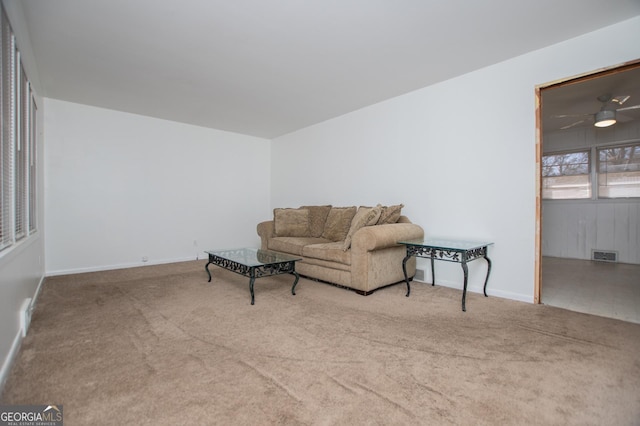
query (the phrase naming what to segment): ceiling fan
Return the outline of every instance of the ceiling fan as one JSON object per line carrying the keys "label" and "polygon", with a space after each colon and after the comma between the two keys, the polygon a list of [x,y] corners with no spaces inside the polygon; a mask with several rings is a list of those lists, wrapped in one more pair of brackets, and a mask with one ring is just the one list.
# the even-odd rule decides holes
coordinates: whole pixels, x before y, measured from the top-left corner
{"label": "ceiling fan", "polygon": [[573,118],[585,117],[580,120],[560,128],[562,131],[573,127],[588,121],[594,120],[594,125],[597,127],[607,127],[617,123],[617,112],[635,109],[640,109],[640,104],[624,107],[621,106],[631,97],[627,95],[616,96],[614,97],[610,94],[606,94],[597,97],[597,100],[602,103],[601,109],[597,112],[593,114],[578,114],[554,115],[553,118],[562,118],[575,117]]}

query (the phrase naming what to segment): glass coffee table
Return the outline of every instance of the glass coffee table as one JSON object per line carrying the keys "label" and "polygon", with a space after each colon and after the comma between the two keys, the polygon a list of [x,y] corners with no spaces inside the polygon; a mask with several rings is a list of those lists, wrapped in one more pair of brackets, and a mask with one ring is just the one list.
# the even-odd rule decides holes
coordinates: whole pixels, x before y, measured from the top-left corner
{"label": "glass coffee table", "polygon": [[412,256],[427,258],[431,258],[432,286],[435,285],[435,275],[434,260],[438,260],[461,263],[464,275],[462,302],[462,311],[466,311],[466,296],[468,277],[468,271],[467,262],[480,258],[484,258],[487,262],[488,266],[485,280],[483,290],[485,297],[487,297],[486,289],[491,269],[491,262],[487,255],[487,250],[488,246],[494,244],[490,242],[465,241],[435,238],[427,238],[419,240],[415,240],[399,241],[398,244],[402,244],[406,246],[406,256],[403,260],[403,269],[407,290],[406,296],[408,297],[410,293],[410,285],[406,270],[406,262]]}
{"label": "glass coffee table", "polygon": [[213,264],[228,270],[250,278],[249,286],[251,298],[251,305],[255,304],[254,289],[254,283],[256,278],[285,274],[293,274],[295,278],[291,291],[292,295],[295,295],[295,288],[299,280],[299,276],[295,269],[295,262],[302,259],[301,258],[272,251],[253,248],[241,248],[237,249],[210,251],[204,251],[208,254],[209,260],[205,267],[209,277],[208,282],[211,282],[211,274],[209,270],[209,265]]}

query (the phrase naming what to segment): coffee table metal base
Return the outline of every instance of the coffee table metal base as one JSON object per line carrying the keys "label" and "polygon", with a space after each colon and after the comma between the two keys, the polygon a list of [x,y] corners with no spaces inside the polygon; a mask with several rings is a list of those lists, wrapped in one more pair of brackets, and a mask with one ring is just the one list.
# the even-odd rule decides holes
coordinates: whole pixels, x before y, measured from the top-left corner
{"label": "coffee table metal base", "polygon": [[295,295],[295,288],[299,280],[299,276],[295,269],[295,260],[291,260],[261,265],[248,265],[208,252],[209,260],[205,266],[208,276],[208,282],[211,282],[211,273],[209,270],[209,265],[212,264],[244,276],[250,278],[249,286],[251,299],[251,305],[255,304],[254,284],[256,278],[260,278],[265,277],[284,274],[291,274],[295,276],[295,279],[291,289],[292,295]]}

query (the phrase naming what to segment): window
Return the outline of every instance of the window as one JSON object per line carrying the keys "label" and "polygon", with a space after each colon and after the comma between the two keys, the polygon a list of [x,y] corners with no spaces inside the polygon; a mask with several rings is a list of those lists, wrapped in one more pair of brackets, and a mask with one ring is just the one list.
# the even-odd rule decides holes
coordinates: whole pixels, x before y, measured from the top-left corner
{"label": "window", "polygon": [[597,148],[598,164],[598,197],[605,198],[625,198],[640,197],[640,143],[628,145],[602,148]]}
{"label": "window", "polygon": [[1,49],[1,67],[0,92],[1,100],[0,105],[2,117],[2,130],[0,134],[2,147],[1,152],[1,190],[0,231],[0,250],[11,244],[13,237],[12,222],[13,190],[13,146],[14,110],[13,106],[14,55],[14,39],[3,9],[0,23]]}
{"label": "window", "polygon": [[14,222],[15,236],[16,241],[26,237],[25,215],[26,211],[26,202],[25,198],[26,192],[26,168],[27,148],[25,145],[25,125],[28,116],[24,110],[25,103],[21,93],[27,84],[26,77],[23,72],[20,72],[20,77],[17,88],[18,98],[23,101],[17,117],[18,122],[16,144],[14,154],[14,200],[15,218]]}
{"label": "window", "polygon": [[590,150],[577,151],[544,155],[542,159],[542,193],[544,199],[591,199],[590,159]]}
{"label": "window", "polygon": [[0,24],[0,114],[2,119],[0,130],[0,250],[4,250],[37,230],[36,211],[36,133],[35,120],[36,106],[30,83],[22,66],[20,54],[7,17],[3,9],[1,15]]}

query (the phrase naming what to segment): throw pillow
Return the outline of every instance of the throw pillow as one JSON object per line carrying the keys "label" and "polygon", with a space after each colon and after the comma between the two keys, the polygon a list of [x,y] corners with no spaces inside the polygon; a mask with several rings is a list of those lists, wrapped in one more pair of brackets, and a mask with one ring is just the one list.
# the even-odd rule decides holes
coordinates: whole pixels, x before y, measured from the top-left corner
{"label": "throw pillow", "polygon": [[375,208],[360,206],[357,211],[351,222],[350,228],[345,239],[343,246],[343,251],[347,251],[350,247],[353,236],[358,230],[366,226],[371,226],[377,223],[381,214],[382,207],[379,203]]}
{"label": "throw pillow", "polygon": [[402,204],[398,204],[400,205],[386,206],[382,207],[382,211],[379,219],[377,223],[378,225],[383,224],[389,224],[396,223],[400,217],[401,213],[401,209],[405,206]]}
{"label": "throw pillow", "polygon": [[311,237],[321,237],[323,233],[328,215],[332,207],[331,205],[324,205],[320,206],[302,206],[301,209],[305,209],[309,210],[309,229]]}
{"label": "throw pillow", "polygon": [[304,237],[309,236],[309,210],[305,209],[281,208],[276,208],[274,211],[274,219],[275,235],[278,237]]}
{"label": "throw pillow", "polygon": [[356,213],[357,209],[354,205],[351,207],[332,207],[328,215],[322,237],[331,241],[342,241],[345,239],[350,227],[352,220]]}

